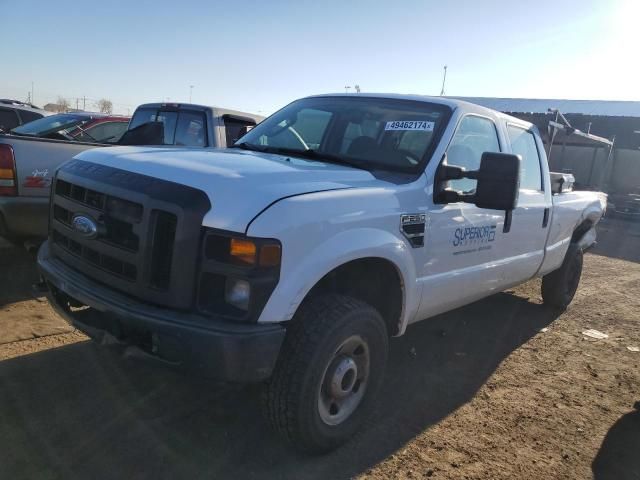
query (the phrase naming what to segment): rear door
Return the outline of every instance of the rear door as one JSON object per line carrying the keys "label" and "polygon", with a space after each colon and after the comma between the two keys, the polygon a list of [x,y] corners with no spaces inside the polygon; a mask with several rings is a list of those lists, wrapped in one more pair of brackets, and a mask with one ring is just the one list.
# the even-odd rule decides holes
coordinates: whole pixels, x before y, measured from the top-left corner
{"label": "rear door", "polygon": [[550,220],[551,194],[545,191],[542,163],[544,159],[542,148],[535,127],[510,122],[505,125],[510,152],[522,156],[519,197],[517,207],[512,213],[510,232],[511,241],[502,244],[502,255],[509,264],[508,268],[504,268],[503,288],[517,284],[535,275],[543,260],[545,247]]}

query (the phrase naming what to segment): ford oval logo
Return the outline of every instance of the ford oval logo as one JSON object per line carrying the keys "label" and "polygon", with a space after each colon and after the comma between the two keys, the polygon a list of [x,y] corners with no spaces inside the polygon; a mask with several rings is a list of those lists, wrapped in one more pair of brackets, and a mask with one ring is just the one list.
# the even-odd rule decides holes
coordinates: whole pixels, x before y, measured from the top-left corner
{"label": "ford oval logo", "polygon": [[72,228],[83,236],[87,238],[95,238],[98,233],[98,227],[95,221],[89,217],[84,215],[79,214],[74,216],[72,220]]}

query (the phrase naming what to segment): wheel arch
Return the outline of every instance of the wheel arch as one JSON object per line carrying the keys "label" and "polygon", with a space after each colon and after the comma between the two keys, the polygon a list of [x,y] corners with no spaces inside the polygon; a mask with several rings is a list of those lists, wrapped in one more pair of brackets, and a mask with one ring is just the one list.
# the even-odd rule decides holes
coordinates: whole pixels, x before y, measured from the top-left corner
{"label": "wheel arch", "polygon": [[[305,299],[322,291],[330,291],[353,295],[382,310],[381,314],[386,317],[391,335],[401,335],[410,319],[415,315],[421,296],[416,284],[415,264],[409,247],[403,240],[389,232],[368,228],[345,231],[329,239],[310,251],[303,249],[304,254],[293,258],[283,257],[283,269],[280,282],[273,293],[260,317],[259,322],[281,322],[291,320]],[[386,287],[373,289],[382,297],[389,297],[386,289],[391,288],[393,292],[388,304],[384,305],[355,288],[345,288],[345,278],[362,280],[362,285],[372,285],[372,278],[378,281],[377,285]],[[328,286],[333,282],[335,287],[332,291]],[[285,244],[282,251],[287,251]]]}

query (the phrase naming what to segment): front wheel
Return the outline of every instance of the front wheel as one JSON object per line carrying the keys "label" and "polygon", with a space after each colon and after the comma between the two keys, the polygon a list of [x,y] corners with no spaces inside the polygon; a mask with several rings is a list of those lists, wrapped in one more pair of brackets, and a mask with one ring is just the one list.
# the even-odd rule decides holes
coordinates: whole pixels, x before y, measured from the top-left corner
{"label": "front wheel", "polygon": [[544,304],[555,308],[566,309],[571,302],[577,290],[580,281],[583,264],[583,251],[577,244],[571,244],[560,268],[544,276],[542,282],[542,296]]}
{"label": "front wheel", "polygon": [[326,452],[337,447],[349,439],[361,426],[369,413],[382,380],[388,352],[388,335],[384,321],[376,310],[362,301],[346,296],[330,294],[312,299],[301,307],[288,330],[274,373],[265,390],[264,401],[265,413],[272,426],[298,449],[314,453]]}

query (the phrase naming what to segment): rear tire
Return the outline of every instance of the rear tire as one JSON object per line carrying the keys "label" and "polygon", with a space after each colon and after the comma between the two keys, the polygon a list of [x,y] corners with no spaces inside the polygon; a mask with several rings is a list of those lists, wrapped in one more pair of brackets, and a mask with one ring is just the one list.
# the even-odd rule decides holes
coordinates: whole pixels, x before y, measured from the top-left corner
{"label": "rear tire", "polygon": [[576,244],[570,244],[568,251],[560,268],[544,276],[542,282],[542,296],[544,304],[559,309],[566,309],[573,299],[579,285],[583,264],[583,250]]}
{"label": "rear tire", "polygon": [[330,294],[313,299],[303,304],[290,325],[272,377],[266,386],[263,398],[265,414],[272,427],[296,448],[311,453],[327,452],[341,445],[356,433],[370,412],[382,380],[388,352],[388,333],[382,317],[374,308],[359,300],[342,295]]}

